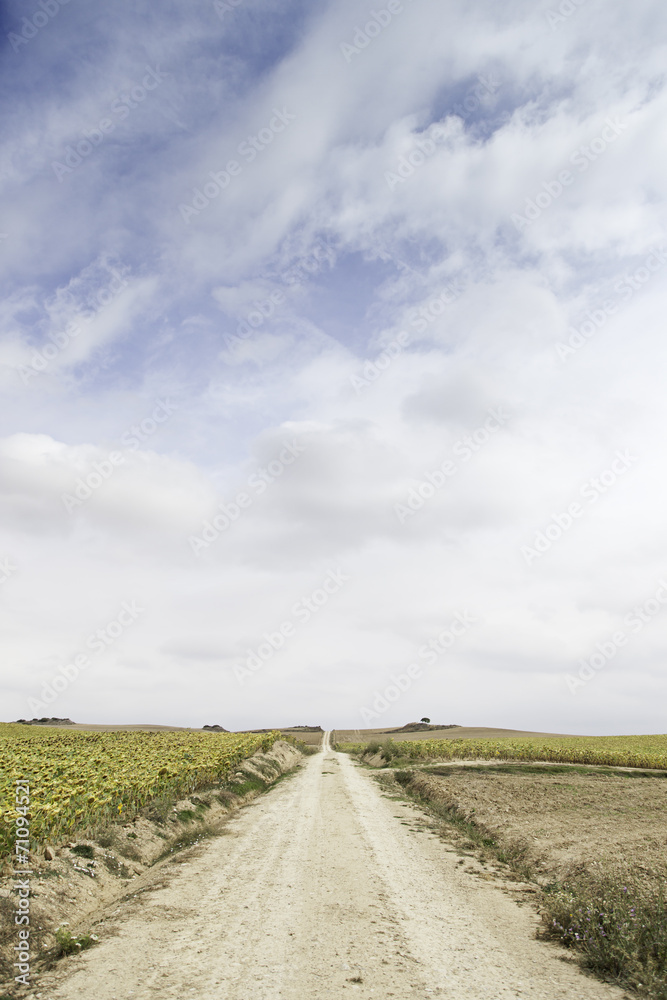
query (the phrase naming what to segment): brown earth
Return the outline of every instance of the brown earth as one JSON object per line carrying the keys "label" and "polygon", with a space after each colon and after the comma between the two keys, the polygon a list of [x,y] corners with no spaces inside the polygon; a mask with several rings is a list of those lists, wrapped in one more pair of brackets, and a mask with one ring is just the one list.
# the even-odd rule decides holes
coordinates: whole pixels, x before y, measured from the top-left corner
{"label": "brown earth", "polygon": [[574,768],[568,773],[549,773],[544,765],[542,774],[517,766],[517,773],[503,773],[493,766],[461,766],[440,765],[416,772],[410,787],[432,800],[454,807],[467,818],[475,821],[502,843],[525,845],[525,859],[535,871],[560,880],[583,870],[598,874],[633,874],[653,880],[667,879],[667,775],[639,774],[629,771],[616,775],[602,770],[589,774],[578,773]]}
{"label": "brown earth", "polygon": [[563,734],[536,732],[498,728],[478,727],[455,727],[438,730],[432,730],[427,733],[421,732],[403,732],[394,728],[353,730],[334,730],[332,734],[332,741],[340,743],[353,742],[368,742],[372,740],[390,737],[396,740],[423,739],[474,739],[512,737],[528,737],[539,738],[560,737],[573,734]]}
{"label": "brown earth", "polygon": [[462,728],[457,725],[451,724],[429,724],[418,722],[411,722],[399,728],[388,730],[389,733],[421,732],[438,731],[448,729],[455,729]]}

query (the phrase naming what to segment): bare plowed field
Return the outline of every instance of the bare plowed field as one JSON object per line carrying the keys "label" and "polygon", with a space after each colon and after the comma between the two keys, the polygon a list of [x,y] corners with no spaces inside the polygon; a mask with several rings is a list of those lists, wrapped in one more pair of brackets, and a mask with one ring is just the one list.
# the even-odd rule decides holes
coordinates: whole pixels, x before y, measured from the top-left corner
{"label": "bare plowed field", "polygon": [[550,768],[469,766],[431,767],[418,778],[429,798],[453,805],[464,815],[507,842],[522,843],[535,867],[562,880],[573,870],[589,869],[621,874],[632,871],[667,878],[667,777],[627,773],[623,776],[602,772],[582,773],[574,768],[555,773]]}

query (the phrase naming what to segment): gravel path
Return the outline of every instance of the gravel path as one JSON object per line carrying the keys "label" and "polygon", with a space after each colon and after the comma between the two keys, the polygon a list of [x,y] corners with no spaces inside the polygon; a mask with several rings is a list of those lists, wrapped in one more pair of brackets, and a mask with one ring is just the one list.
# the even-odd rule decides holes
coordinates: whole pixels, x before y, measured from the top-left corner
{"label": "gravel path", "polygon": [[307,759],[303,767],[230,820],[227,833],[168,866],[161,883],[135,895],[103,924],[98,947],[62,963],[35,988],[43,1000],[188,1000],[316,1000],[351,996],[385,998],[437,997],[449,1000],[621,1000],[623,992],[582,975],[558,947],[534,940],[536,917],[530,906],[520,906],[497,886],[462,870],[457,855],[419,823],[420,811],[384,796],[369,774],[344,755],[331,752],[326,733],[323,752]]}

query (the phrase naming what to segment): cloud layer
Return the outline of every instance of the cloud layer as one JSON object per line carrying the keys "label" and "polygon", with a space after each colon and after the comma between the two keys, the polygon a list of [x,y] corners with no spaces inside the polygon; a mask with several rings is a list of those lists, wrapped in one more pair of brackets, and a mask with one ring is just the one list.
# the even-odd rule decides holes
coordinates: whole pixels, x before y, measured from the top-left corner
{"label": "cloud layer", "polygon": [[2,674],[4,718],[68,715],[82,721],[135,721],[240,727],[310,723],[342,727],[403,722],[426,715],[443,722],[587,733],[659,731],[665,652],[667,533],[664,526],[665,198],[665,53],[657,0],[641,0],[629,10],[589,0],[581,4],[392,2],[367,11],[352,3],[131,4],[93,11],[55,1],[46,20],[15,0],[4,15],[6,105],[0,160],[0,252],[4,293],[0,314],[0,381],[4,400],[0,461],[0,611],[5,639]]}

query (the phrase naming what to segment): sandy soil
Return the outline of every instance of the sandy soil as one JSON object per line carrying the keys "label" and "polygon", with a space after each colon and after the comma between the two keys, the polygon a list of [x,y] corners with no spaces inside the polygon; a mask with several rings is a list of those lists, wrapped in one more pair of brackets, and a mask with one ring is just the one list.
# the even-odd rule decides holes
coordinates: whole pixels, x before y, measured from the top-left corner
{"label": "sandy soil", "polygon": [[345,997],[354,990],[359,997],[440,997],[449,1000],[621,1000],[623,992],[583,976],[558,947],[534,939],[537,916],[530,906],[519,906],[501,887],[462,870],[455,852],[434,835],[415,807],[384,796],[369,773],[346,756],[329,751],[326,737],[324,752],[307,759],[300,769],[232,819],[226,835],[199,847],[162,870],[160,884],[132,896],[97,928],[101,943],[92,950],[62,962],[35,987],[43,1000],[133,1000],[193,997],[206,1000],[318,1000]]}

